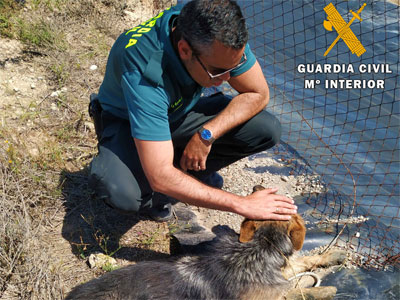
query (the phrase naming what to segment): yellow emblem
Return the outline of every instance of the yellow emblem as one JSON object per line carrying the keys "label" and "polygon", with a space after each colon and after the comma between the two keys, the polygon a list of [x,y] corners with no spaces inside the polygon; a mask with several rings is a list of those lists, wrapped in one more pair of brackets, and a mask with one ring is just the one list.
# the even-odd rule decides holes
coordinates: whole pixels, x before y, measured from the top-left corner
{"label": "yellow emblem", "polygon": [[338,33],[337,37],[323,55],[326,56],[340,39],[344,41],[353,54],[355,53],[358,57],[367,52],[361,43],[350,29],[350,25],[357,19],[361,22],[362,20],[359,15],[366,5],[366,3],[362,5],[360,9],[356,12],[350,11],[353,15],[353,18],[347,24],[332,3],[331,3],[324,8],[329,20],[324,20],[323,25],[326,30],[332,31],[332,25]]}

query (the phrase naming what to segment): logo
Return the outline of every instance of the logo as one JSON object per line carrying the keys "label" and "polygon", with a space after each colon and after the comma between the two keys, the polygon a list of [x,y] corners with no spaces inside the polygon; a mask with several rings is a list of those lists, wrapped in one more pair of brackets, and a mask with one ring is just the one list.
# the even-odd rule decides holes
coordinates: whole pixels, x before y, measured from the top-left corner
{"label": "logo", "polygon": [[358,57],[367,51],[366,50],[361,43],[354,34],[350,28],[351,24],[357,19],[361,22],[363,22],[359,15],[366,5],[366,3],[363,4],[360,9],[356,12],[350,11],[353,15],[352,19],[347,24],[344,20],[335,7],[332,3],[331,3],[324,8],[324,10],[328,16],[327,19],[329,20],[324,20],[323,25],[326,30],[331,31],[333,26],[338,34],[337,38],[333,42],[323,55],[326,56],[332,49],[341,38],[344,41],[353,54],[355,53]]}

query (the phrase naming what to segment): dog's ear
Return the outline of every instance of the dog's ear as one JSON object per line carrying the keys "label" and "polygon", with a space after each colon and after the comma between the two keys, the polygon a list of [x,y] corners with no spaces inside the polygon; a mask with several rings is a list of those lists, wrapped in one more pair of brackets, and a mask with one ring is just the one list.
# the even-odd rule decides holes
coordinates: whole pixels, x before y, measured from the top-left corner
{"label": "dog's ear", "polygon": [[304,220],[298,215],[293,215],[290,221],[289,222],[288,230],[288,234],[292,242],[293,246],[295,250],[299,250],[302,248],[304,241],[306,232],[306,228],[304,224]]}
{"label": "dog's ear", "polygon": [[253,187],[253,193],[259,191],[264,190],[262,189],[266,189],[261,185],[257,185]]}
{"label": "dog's ear", "polygon": [[241,225],[239,241],[242,243],[245,243],[250,241],[253,239],[256,228],[255,221],[247,219],[243,221]]}

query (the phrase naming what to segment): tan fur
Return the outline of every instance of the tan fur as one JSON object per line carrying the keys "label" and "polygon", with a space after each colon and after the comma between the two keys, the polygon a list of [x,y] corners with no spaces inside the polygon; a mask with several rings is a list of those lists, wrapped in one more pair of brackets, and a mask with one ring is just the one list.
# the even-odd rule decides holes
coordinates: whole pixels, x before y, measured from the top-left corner
{"label": "tan fur", "polygon": [[[302,247],[304,242],[306,231],[304,221],[300,215],[296,214],[297,215],[293,215],[290,221],[259,221],[247,219],[244,220],[241,225],[240,236],[240,242],[244,242],[243,243],[251,241],[253,238],[254,234],[261,226],[270,224],[277,227],[282,227],[287,233],[291,240],[295,250],[300,250]],[[258,185],[253,187],[253,193],[264,189],[264,186]]]}
{"label": "tan fur", "polygon": [[283,299],[283,294],[282,290],[276,289],[267,288],[263,288],[259,287],[261,288],[255,288],[243,294],[240,298],[242,300],[267,300],[265,299],[272,300],[279,300]]}
{"label": "tan fur", "polygon": [[[282,228],[282,231],[287,233],[292,243],[295,250],[300,250],[304,242],[306,231],[304,221],[300,215],[297,214],[292,216],[291,221],[259,221],[246,219],[242,222],[241,227],[239,241],[245,243],[252,240],[256,231],[261,227],[266,225],[270,225]],[[256,287],[242,294],[240,299],[245,300],[265,300],[263,299],[279,300],[283,299],[292,300],[303,299],[303,295],[308,299],[332,299],[336,293],[336,287],[327,286],[326,287],[310,288],[296,289],[290,290],[289,294],[283,296],[287,291],[270,288]],[[296,274],[312,270],[318,267],[325,267],[340,264],[345,260],[346,254],[344,251],[331,251],[321,255],[305,256],[302,257],[294,256],[290,258],[287,266],[282,272],[285,278],[293,277]],[[265,188],[259,185],[253,188],[253,192],[261,190]]]}
{"label": "tan fur", "polygon": [[328,267],[341,264],[346,260],[346,251],[333,249],[324,254],[320,254],[308,256],[294,257],[290,257],[288,266],[283,270],[283,274],[285,278],[289,278],[294,276],[296,274],[316,269],[322,267]]}
{"label": "tan fur", "polygon": [[[292,216],[291,220],[287,221],[273,221],[271,220],[261,221],[246,219],[243,221],[241,225],[239,241],[245,243],[252,240],[256,231],[263,226],[268,226],[281,227],[283,232],[285,232],[289,237],[295,250],[300,250],[302,247],[305,239],[306,229],[304,221],[300,215],[297,214]],[[278,289],[259,287],[255,287],[241,295],[240,299],[245,300],[263,300],[268,299],[275,300],[279,300],[283,299],[284,291]],[[253,188],[253,192],[259,191],[265,188],[259,185]]]}
{"label": "tan fur", "polygon": [[262,226],[271,225],[275,227],[280,227],[287,233],[291,240],[295,250],[300,250],[302,247],[304,242],[306,231],[304,221],[300,215],[297,214],[292,216],[291,220],[287,221],[259,221],[246,219],[242,222],[239,241],[243,243],[248,242],[252,240],[255,232]]}

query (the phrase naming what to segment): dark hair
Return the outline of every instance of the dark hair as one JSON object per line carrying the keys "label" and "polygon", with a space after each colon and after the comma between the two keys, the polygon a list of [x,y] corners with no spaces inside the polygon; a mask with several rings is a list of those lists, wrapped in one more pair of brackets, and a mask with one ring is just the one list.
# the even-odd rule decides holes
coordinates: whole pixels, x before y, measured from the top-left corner
{"label": "dark hair", "polygon": [[191,46],[197,55],[211,47],[214,40],[217,40],[226,46],[236,49],[241,49],[247,42],[248,38],[248,34],[244,18],[240,8],[235,1],[225,0],[194,0],[186,4],[182,9],[177,21],[177,29],[181,35]]}

